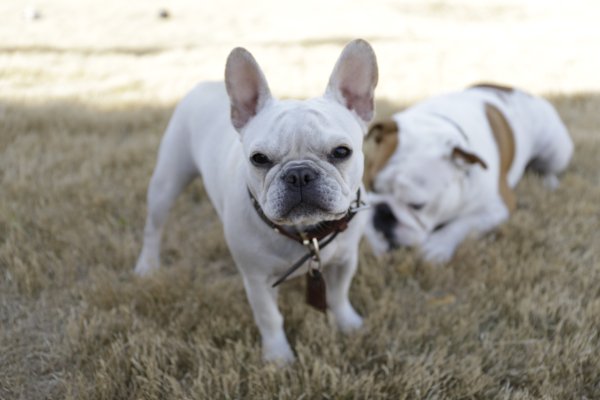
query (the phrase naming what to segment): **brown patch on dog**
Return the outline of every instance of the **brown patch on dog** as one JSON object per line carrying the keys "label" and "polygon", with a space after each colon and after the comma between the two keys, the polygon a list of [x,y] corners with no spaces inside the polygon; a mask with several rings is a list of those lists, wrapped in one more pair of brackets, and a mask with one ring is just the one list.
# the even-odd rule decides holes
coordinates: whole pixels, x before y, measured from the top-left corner
{"label": "brown patch on dog", "polygon": [[508,93],[512,93],[515,89],[512,87],[496,84],[492,83],[488,83],[482,82],[471,86],[471,88],[483,88],[492,89],[503,92]]}
{"label": "brown patch on dog", "polygon": [[509,96],[513,93],[515,89],[511,87],[490,83],[480,83],[471,87],[476,88],[488,89],[488,91],[496,96],[499,100],[503,102],[507,102]]}
{"label": "brown patch on dog", "polygon": [[485,113],[495,138],[498,147],[500,163],[499,172],[499,191],[508,209],[512,214],[516,207],[516,198],[513,190],[509,187],[507,177],[513,161],[515,153],[515,144],[513,131],[508,122],[500,110],[492,104],[485,103]]}
{"label": "brown patch on dog", "polygon": [[370,128],[364,142],[363,149],[365,156],[365,164],[363,182],[368,189],[372,189],[375,177],[380,170],[384,167],[395,151],[399,142],[399,128],[396,122],[392,120],[387,120],[375,124]]}
{"label": "brown patch on dog", "polygon": [[454,147],[452,153],[452,158],[459,158],[466,162],[470,164],[478,164],[484,169],[488,169],[487,165],[480,157],[473,153],[466,151],[459,147]]}

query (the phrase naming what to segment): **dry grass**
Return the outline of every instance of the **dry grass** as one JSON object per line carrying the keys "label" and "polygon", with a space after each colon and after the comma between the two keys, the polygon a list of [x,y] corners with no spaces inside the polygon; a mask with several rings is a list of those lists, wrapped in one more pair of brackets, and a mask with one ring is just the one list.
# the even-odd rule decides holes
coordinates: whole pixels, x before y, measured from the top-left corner
{"label": "dry grass", "polygon": [[[116,0],[70,4],[65,0],[41,2],[44,19],[27,24],[19,19],[21,1],[2,2],[0,10],[7,20],[0,27],[0,276],[0,399],[319,398],[408,398],[592,399],[600,397],[600,299],[599,164],[600,88],[598,55],[591,46],[600,36],[585,26],[599,5],[574,1],[568,7],[548,2],[376,2],[366,12],[362,2],[320,3],[326,15],[342,15],[339,20],[309,14],[302,5],[289,10],[263,0],[240,13],[240,5],[228,0],[218,9],[201,4],[173,3],[173,21],[161,22],[152,19],[160,2],[144,2],[123,8]],[[386,114],[413,99],[482,79],[500,80],[549,94],[574,136],[577,154],[558,191],[549,195],[537,177],[528,175],[518,188],[519,207],[513,218],[493,235],[463,245],[451,266],[439,270],[418,261],[413,252],[401,250],[383,260],[375,260],[364,247],[350,296],[366,320],[366,327],[355,336],[341,337],[323,317],[302,304],[303,295],[300,281],[284,284],[281,306],[286,319],[286,330],[298,355],[298,362],[282,370],[261,364],[256,331],[239,277],[222,238],[222,229],[198,182],[181,196],[170,219],[163,255],[165,267],[151,279],[136,279],[131,272],[140,244],[145,208],[145,191],[161,135],[176,99],[199,78],[219,78],[228,49],[242,43],[255,52],[276,92],[286,96],[318,95],[343,42],[354,36],[365,36],[374,44],[381,63],[380,114]]]}

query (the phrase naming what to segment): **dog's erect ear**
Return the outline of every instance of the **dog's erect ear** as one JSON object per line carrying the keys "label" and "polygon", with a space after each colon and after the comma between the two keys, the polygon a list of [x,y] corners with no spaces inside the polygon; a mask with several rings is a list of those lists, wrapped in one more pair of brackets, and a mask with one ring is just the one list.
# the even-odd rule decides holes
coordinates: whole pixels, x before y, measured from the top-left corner
{"label": "dog's erect ear", "polygon": [[365,157],[365,164],[363,182],[368,189],[372,191],[375,178],[378,172],[384,168],[388,161],[394,153],[399,143],[399,128],[397,123],[392,120],[387,120],[373,125],[369,130],[363,146],[363,150]]}
{"label": "dog's erect ear", "polygon": [[248,122],[253,117],[258,113],[271,98],[269,87],[263,73],[252,55],[248,51],[243,48],[238,47],[231,52],[227,60],[225,71],[225,82],[231,105],[231,120],[233,125],[239,132]]}
{"label": "dog's erect ear", "polygon": [[376,56],[371,46],[365,41],[361,39],[357,39],[347,44],[342,52],[332,72],[325,95],[334,99],[350,110],[354,110],[357,114],[365,123],[369,123],[373,117],[374,111],[374,90],[378,81],[378,70]]}
{"label": "dog's erect ear", "polygon": [[456,162],[469,165],[479,164],[483,169],[488,169],[487,165],[480,157],[473,153],[467,151],[459,147],[453,147],[451,155],[453,161]]}

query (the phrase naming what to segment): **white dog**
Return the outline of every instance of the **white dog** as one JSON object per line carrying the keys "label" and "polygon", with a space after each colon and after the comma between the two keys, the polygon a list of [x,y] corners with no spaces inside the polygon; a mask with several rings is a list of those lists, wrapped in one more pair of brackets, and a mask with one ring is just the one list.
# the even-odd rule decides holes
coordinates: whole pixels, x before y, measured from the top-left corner
{"label": "white dog", "polygon": [[365,183],[374,191],[369,200],[374,206],[370,224],[367,229],[367,236],[375,252],[379,254],[398,246],[419,246],[426,260],[443,263],[451,259],[457,246],[470,234],[483,234],[506,220],[516,205],[513,189],[529,165],[543,175],[546,183],[552,188],[558,187],[557,174],[564,170],[569,162],[573,151],[573,145],[568,132],[554,108],[545,100],[511,88],[496,85],[482,84],[463,91],[432,98],[394,115],[391,120],[376,124],[371,128],[366,146],[371,146],[373,153],[366,166]]}
{"label": "white dog", "polygon": [[[277,306],[277,288],[271,286],[277,281],[287,277],[286,272],[295,261],[301,268],[291,273],[291,277],[307,272],[310,262],[304,262],[310,255],[314,261],[312,277],[319,278],[322,264],[324,282],[316,279],[317,293],[325,296],[320,290],[326,283],[326,304],[342,331],[350,331],[361,326],[362,320],[349,302],[348,290],[357,265],[358,245],[368,215],[362,213],[353,218],[355,203],[359,203],[363,170],[363,139],[374,111],[374,91],[378,76],[375,54],[367,41],[355,40],[345,47],[332,73],[324,96],[303,101],[293,100],[280,101],[272,97],[263,73],[250,53],[241,48],[234,49],[228,57],[225,72],[225,83],[205,83],[198,86],[177,106],[160,146],[157,164],[148,189],[148,208],[143,247],[135,268],[137,274],[144,275],[159,267],[160,239],[169,208],[182,189],[196,176],[202,175],[205,189],[224,225],[225,239],[242,277],[255,320],[261,333],[264,359],[282,362],[293,360],[294,356],[284,333],[283,320]],[[327,248],[318,249],[329,241]]]}

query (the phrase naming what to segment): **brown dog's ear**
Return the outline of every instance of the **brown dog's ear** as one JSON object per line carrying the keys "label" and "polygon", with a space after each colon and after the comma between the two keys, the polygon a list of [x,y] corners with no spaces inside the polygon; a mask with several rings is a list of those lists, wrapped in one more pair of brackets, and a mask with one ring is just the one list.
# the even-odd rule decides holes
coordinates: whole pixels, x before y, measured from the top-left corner
{"label": "brown dog's ear", "polygon": [[484,169],[488,169],[487,165],[480,157],[473,153],[466,151],[459,147],[454,147],[452,151],[451,156],[453,160],[461,160],[469,164],[478,164]]}
{"label": "brown dog's ear", "polygon": [[384,167],[395,151],[399,143],[399,128],[396,122],[392,120],[387,120],[375,124],[370,128],[364,142],[363,149],[365,156],[365,165],[363,181],[368,190],[372,190],[375,177],[380,170]]}

